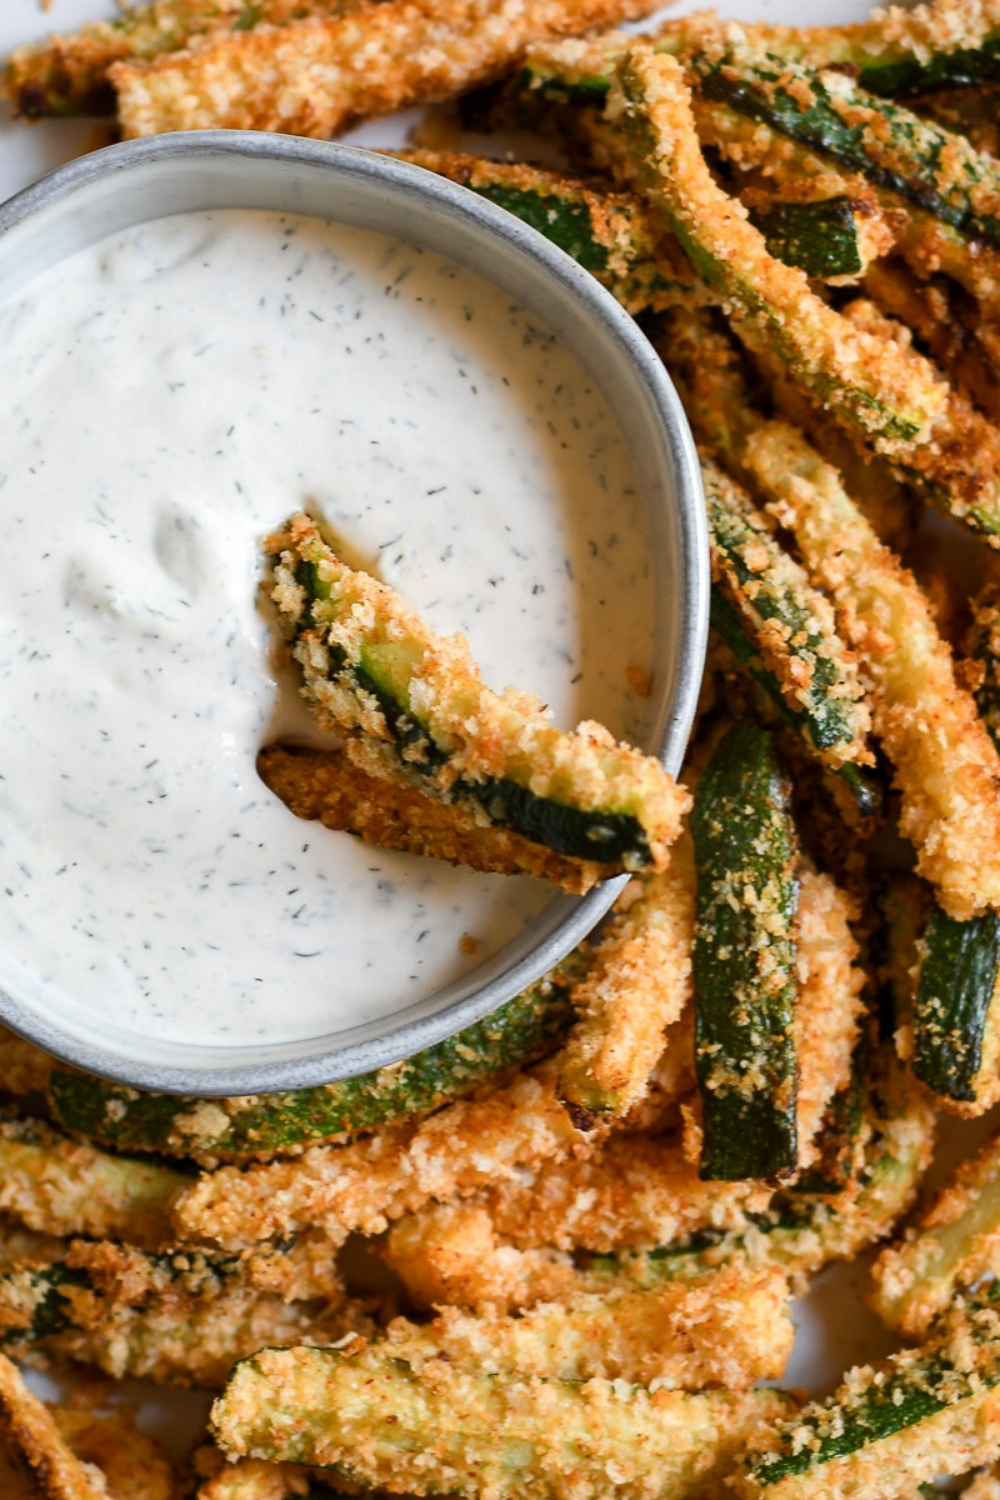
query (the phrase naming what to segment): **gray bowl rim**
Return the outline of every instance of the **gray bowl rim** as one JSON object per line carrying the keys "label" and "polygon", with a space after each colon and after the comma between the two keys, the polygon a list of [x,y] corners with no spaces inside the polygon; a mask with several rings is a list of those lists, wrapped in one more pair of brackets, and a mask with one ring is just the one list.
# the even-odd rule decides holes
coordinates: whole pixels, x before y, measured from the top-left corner
{"label": "gray bowl rim", "polygon": [[[680,536],[679,572],[682,590],[673,692],[663,696],[659,742],[646,746],[674,774],[678,773],[696,709],[708,633],[708,546],[699,461],[691,433],[670,376],[637,324],[589,272],[535,229],[470,190],[418,166],[372,150],[299,137],[226,130],[206,130],[143,138],[108,146],[60,166],[0,204],[0,240],[31,217],[118,173],[125,193],[129,175],[151,163],[219,158],[301,164],[376,183],[403,202],[417,197],[495,237],[540,265],[585,310],[597,338],[617,345],[641,375],[652,398],[672,461],[671,486]],[[60,1060],[111,1082],[167,1094],[207,1097],[241,1096],[305,1088],[361,1076],[389,1066],[439,1043],[488,1016],[554,967],[606,914],[630,877],[622,876],[608,880],[572,903],[568,917],[500,976],[430,1014],[397,1024],[390,1015],[382,1035],[304,1056],[218,1066],[193,1073],[179,1066],[124,1060],[49,1023],[0,990],[0,1022]],[[142,215],[129,222],[153,222],[153,216]]]}

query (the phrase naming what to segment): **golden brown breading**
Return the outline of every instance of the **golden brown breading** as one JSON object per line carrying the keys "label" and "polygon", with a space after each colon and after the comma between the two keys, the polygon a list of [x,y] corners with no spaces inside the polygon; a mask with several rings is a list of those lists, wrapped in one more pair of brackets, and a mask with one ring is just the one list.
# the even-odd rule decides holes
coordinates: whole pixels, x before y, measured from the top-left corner
{"label": "golden brown breading", "polygon": [[260,751],[256,767],[266,785],[300,818],[319,820],[327,827],[359,836],[365,843],[468,866],[475,870],[508,874],[529,873],[559,885],[568,892],[581,895],[608,874],[600,863],[566,858],[504,827],[482,825],[471,810],[430,797],[409,782],[374,777],[357,765],[342,747],[318,748],[278,743]]}
{"label": "golden brown breading", "polygon": [[118,97],[119,118],[126,138],[186,129],[233,128],[275,131],[327,139],[360,120],[380,116],[407,105],[442,99],[481,86],[518,64],[530,42],[580,33],[644,15],[656,7],[653,0],[508,0],[363,0],[349,15],[330,19],[294,21],[280,28],[266,26],[196,38],[188,49],[146,62],[117,62],[108,72]]}
{"label": "golden brown breading", "polygon": [[43,1092],[47,1086],[53,1060],[38,1047],[0,1026],[0,1091],[18,1095],[34,1092]]}
{"label": "golden brown breading", "polygon": [[861,993],[867,977],[856,961],[860,950],[848,924],[857,914],[853,900],[826,875],[804,866],[799,872],[800,891],[796,925],[796,965],[798,986],[795,1013],[795,1043],[798,1060],[797,1123],[800,1168],[816,1159],[816,1137],[832,1096],[850,1082],[851,1060],[862,1010]]}
{"label": "golden brown breading", "polygon": [[793,530],[811,576],[831,592],[843,630],[873,681],[874,727],[894,768],[896,783],[902,794],[901,833],[912,841],[918,853],[918,870],[937,887],[942,906],[960,922],[989,907],[1000,907],[1000,761],[967,690],[956,679],[951,650],[940,637],[927,602],[914,579],[876,535],[844,491],[839,475],[787,423],[766,423],[748,440],[745,462],[767,496],[776,519]]}
{"label": "golden brown breading", "polygon": [[119,1409],[96,1411],[72,1407],[62,1407],[51,1410],[56,1425],[72,1451],[83,1462],[94,1466],[105,1476],[109,1500],[173,1500],[177,1492],[174,1471],[156,1441],[137,1429],[128,1411]]}
{"label": "golden brown breading", "polygon": [[39,1495],[46,1500],[107,1500],[108,1494],[104,1474],[78,1459],[61,1434],[51,1413],[25,1385],[17,1369],[6,1356],[0,1354],[0,1419],[9,1448],[21,1459],[36,1481]]}
{"label": "golden brown breading", "polygon": [[209,1241],[234,1250],[310,1227],[320,1228],[337,1244],[353,1230],[370,1235],[382,1232],[391,1220],[458,1193],[470,1193],[488,1183],[519,1175],[552,1157],[590,1148],[554,1094],[555,1061],[549,1061],[529,1070],[502,1087],[459,1101],[424,1119],[387,1128],[366,1139],[341,1148],[314,1147],[296,1159],[208,1173],[174,1201],[176,1231],[183,1240]]}
{"label": "golden brown breading", "polygon": [[611,1282],[598,1292],[576,1291],[566,1300],[540,1303],[516,1318],[488,1309],[475,1316],[445,1307],[431,1324],[419,1328],[401,1319],[389,1326],[387,1336],[393,1351],[410,1361],[444,1357],[488,1373],[507,1371],[577,1382],[593,1378],[621,1379],[652,1388],[696,1390],[715,1385],[743,1392],[757,1380],[780,1378],[791,1350],[794,1332],[789,1313],[790,1291],[785,1277],[773,1267],[750,1272],[744,1266],[728,1266],[691,1284],[667,1281],[645,1288]]}
{"label": "golden brown breading", "polygon": [[657,1059],[663,1051],[665,1029],[677,1021],[692,995],[691,948],[694,922],[695,878],[693,847],[686,831],[674,844],[666,871],[631,883],[617,903],[615,915],[596,952],[594,964],[572,994],[580,1016],[561,1053],[557,1090],[583,1129],[590,1129],[596,1119],[622,1116],[641,1102]]}

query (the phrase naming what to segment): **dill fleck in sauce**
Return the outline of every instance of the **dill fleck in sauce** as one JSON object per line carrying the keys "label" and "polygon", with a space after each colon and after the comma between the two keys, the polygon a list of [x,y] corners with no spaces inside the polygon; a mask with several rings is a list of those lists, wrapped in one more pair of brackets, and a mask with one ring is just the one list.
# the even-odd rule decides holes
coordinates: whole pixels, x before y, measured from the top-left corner
{"label": "dill fleck in sauce", "polygon": [[258,781],[254,762],[261,744],[307,725],[291,682],[276,682],[261,591],[260,539],[300,507],[324,517],[355,562],[379,574],[439,631],[464,630],[490,684],[535,690],[565,727],[592,716],[627,738],[641,734],[642,701],[628,684],[651,659],[653,596],[647,527],[622,439],[605,403],[558,340],[502,292],[443,259],[369,232],[263,213],[227,212],[165,219],[107,240],[45,274],[0,314],[0,512],[6,544],[0,562],[0,988],[70,1023],[76,1006],[154,1037],[186,1042],[271,1042],[334,1031],[391,1013],[459,978],[514,936],[552,897],[538,882],[475,873],[378,849],[296,818]]}

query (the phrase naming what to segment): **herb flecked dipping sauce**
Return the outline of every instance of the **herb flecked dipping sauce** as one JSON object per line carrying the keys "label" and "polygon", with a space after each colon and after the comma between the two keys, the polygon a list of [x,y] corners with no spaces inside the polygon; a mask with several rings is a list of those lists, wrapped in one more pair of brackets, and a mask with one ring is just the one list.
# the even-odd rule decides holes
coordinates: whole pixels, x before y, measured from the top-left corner
{"label": "herb flecked dipping sauce", "polygon": [[648,529],[623,440],[607,406],[578,363],[536,319],[487,282],[435,255],[366,231],[259,211],[228,211],[168,218],[119,234],[47,271],[0,314],[0,513],[6,543],[0,561],[0,678],[5,730],[0,748],[0,986],[24,1004],[71,1020],[76,1006],[157,1038],[212,1044],[325,1034],[393,1013],[459,978],[508,941],[553,898],[540,882],[486,875],[381,850],[294,817],[258,780],[254,759],[265,742],[310,731],[292,681],[277,681],[262,588],[261,538],[301,507],[323,517],[353,560],[387,581],[440,632],[465,631],[488,683],[533,689],[565,727],[592,716],[624,738],[641,738],[644,703],[630,685],[651,662],[654,605]]}

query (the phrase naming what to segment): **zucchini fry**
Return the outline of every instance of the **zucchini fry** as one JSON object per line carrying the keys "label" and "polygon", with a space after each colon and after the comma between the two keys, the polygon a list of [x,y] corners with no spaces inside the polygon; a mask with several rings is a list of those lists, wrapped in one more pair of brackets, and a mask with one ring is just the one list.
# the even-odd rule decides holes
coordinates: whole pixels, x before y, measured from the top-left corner
{"label": "zucchini fry", "polygon": [[590,1129],[597,1120],[623,1116],[644,1098],[653,1068],[663,1050],[665,1029],[679,1018],[692,993],[691,944],[694,925],[695,873],[690,837],[684,832],[672,848],[668,869],[626,888],[594,957],[591,968],[572,991],[579,1018],[560,1055],[557,1093],[582,1129]]}
{"label": "zucchini fry", "polygon": [[231,1463],[223,1463],[216,1473],[202,1483],[197,1492],[196,1500],[294,1500],[316,1498],[322,1493],[311,1486],[308,1471],[298,1466],[271,1463],[253,1459],[246,1459]]}
{"label": "zucchini fry", "polygon": [[663,868],[690,799],[656,760],[617,742],[601,726],[586,722],[572,735],[556,729],[537,700],[510,690],[498,696],[483,684],[462,636],[436,637],[386,586],[340,562],[307,516],[299,515],[264,545],[277,559],[273,597],[304,677],[303,692],[321,725],[347,734],[347,754],[366,771],[391,781],[408,780],[434,796],[475,811],[485,825],[513,831],[526,841],[525,854],[511,867],[559,880],[566,858],[577,864],[581,878],[575,891],[621,869]]}
{"label": "zucchini fry", "polygon": [[341,1148],[313,1147],[294,1160],[255,1165],[242,1172],[231,1166],[207,1174],[173,1201],[177,1238],[238,1250],[311,1227],[321,1229],[336,1246],[354,1230],[371,1236],[385,1231],[390,1220],[457,1193],[469,1193],[489,1182],[538,1168],[546,1159],[586,1148],[584,1138],[554,1094],[556,1064],[552,1060],[522,1074],[482,1097],[456,1102],[427,1119],[407,1125],[388,1126],[367,1139]]}
{"label": "zucchini fry", "polygon": [[4,1355],[0,1354],[0,1407],[8,1445],[29,1470],[46,1500],[107,1500],[107,1491],[103,1475],[79,1459],[62,1436],[50,1411],[25,1385],[17,1369]]}
{"label": "zucchini fry", "polygon": [[793,1172],[797,1166],[794,921],[799,894],[795,874],[795,838],[784,785],[769,734],[747,723],[736,723],[719,742],[696,790],[692,825],[698,881],[697,914],[692,958],[695,989],[695,1052],[703,1129],[700,1174],[705,1179],[781,1178]]}
{"label": "zucchini fry", "polygon": [[246,31],[259,24],[282,24],[296,17],[337,14],[351,4],[348,0],[220,0],[155,0],[150,4],[128,7],[116,20],[89,22],[70,34],[49,36],[45,41],[18,48],[7,58],[2,89],[17,113],[29,119],[80,114],[113,114],[116,98],[107,76],[111,64],[124,59],[145,59],[184,48],[197,36],[216,31]]}
{"label": "zucchini fry", "polygon": [[0,1091],[18,1096],[36,1092],[45,1092],[54,1060],[40,1049],[0,1026]]}
{"label": "zucchini fry", "polygon": [[154,1248],[171,1238],[168,1206],[176,1193],[189,1185],[191,1179],[168,1167],[105,1154],[84,1143],[76,1142],[36,1120],[0,1124],[0,1212],[17,1217],[31,1230],[58,1235],[111,1236],[145,1248]]}
{"label": "zucchini fry", "polygon": [[773,1268],[749,1272],[737,1265],[690,1283],[666,1282],[654,1287],[617,1286],[598,1293],[576,1292],[568,1299],[539,1304],[515,1318],[484,1309],[477,1317],[446,1307],[431,1324],[419,1327],[400,1319],[389,1326],[388,1340],[392,1353],[412,1363],[440,1356],[487,1374],[503,1372],[561,1380],[622,1379],[634,1384],[695,1391],[712,1385],[745,1392],[756,1380],[781,1377],[793,1343],[788,1282]]}
{"label": "zucchini fry", "polygon": [[[50,1408],[57,1428],[70,1449],[83,1464],[93,1466],[105,1477],[109,1500],[176,1500],[177,1491],[174,1471],[157,1442],[137,1429],[129,1411],[116,1408],[94,1411],[84,1389],[79,1409],[73,1406]],[[20,1500],[20,1495],[11,1496],[3,1489],[5,1500]]]}
{"label": "zucchini fry", "polygon": [[937,1094],[940,1103],[952,1113],[979,1115],[1000,1099],[1000,917],[993,909],[960,923],[935,904],[921,946],[919,975],[912,1005],[913,1050],[912,1063],[914,1074]]}
{"label": "zucchini fry", "polygon": [[825,874],[801,865],[798,874],[800,889],[795,935],[797,988],[794,1029],[798,1069],[797,1104],[798,1168],[813,1164],[819,1151],[818,1136],[826,1113],[836,1094],[848,1087],[851,1077],[851,1064],[862,1008],[861,993],[867,978],[856,960],[860,951],[849,924],[858,915],[854,902]]}
{"label": "zucchini fry", "polygon": [[152,1255],[112,1242],[73,1241],[58,1259],[35,1257],[31,1264],[0,1272],[0,1345],[19,1358],[55,1357],[94,1366],[115,1379],[132,1378],[212,1389],[222,1388],[233,1362],[264,1345],[287,1345],[307,1341],[327,1342],[370,1326],[360,1306],[345,1301],[342,1292],[331,1299],[293,1300],[255,1286],[253,1266],[218,1254],[175,1250]]}
{"label": "zucchini fry", "polygon": [[978,717],[970,694],[956,680],[950,649],[940,637],[926,601],[914,581],[877,537],[844,491],[838,475],[784,422],[763,423],[746,444],[744,461],[778,520],[792,530],[812,579],[828,589],[848,638],[877,686],[873,703],[875,729],[894,767],[903,802],[900,828],[918,852],[918,869],[937,889],[942,907],[959,922],[1000,903],[1000,759]]}
{"label": "zucchini fry", "polygon": [[973,624],[966,645],[968,656],[979,666],[978,680],[972,692],[980,715],[995,746],[1000,750],[1000,586],[993,584],[983,589],[972,602]]}
{"label": "zucchini fry", "polygon": [[518,63],[530,42],[580,33],[640,17],[655,7],[649,0],[537,0],[528,11],[515,0],[400,0],[361,0],[346,16],[290,21],[286,26],[222,32],[193,40],[190,48],[144,61],[119,61],[108,69],[125,138],[197,128],[243,128],[328,138],[352,124],[410,105],[449,97],[487,83]]}
{"label": "zucchini fry", "polygon": [[653,1394],[625,1383],[593,1379],[582,1384],[500,1373],[491,1375],[434,1357],[418,1362],[396,1357],[390,1342],[369,1346],[360,1341],[353,1350],[265,1350],[238,1365],[211,1418],[216,1440],[229,1453],[332,1466],[355,1482],[422,1495],[444,1493],[507,1500],[604,1500],[611,1472],[619,1500],[684,1500],[718,1480],[756,1427],[787,1406],[787,1399],[775,1391],[686,1393],[661,1390]]}
{"label": "zucchini fry", "polygon": [[277,1094],[220,1099],[160,1095],[132,1089],[55,1065],[50,1078],[49,1100],[54,1118],[64,1127],[121,1149],[236,1158],[297,1150],[429,1112],[478,1087],[509,1068],[530,1062],[552,1049],[568,1032],[576,1014],[572,996],[573,986],[586,972],[588,959],[578,950],[548,975],[487,1018],[395,1066],[333,1084]]}
{"label": "zucchini fry", "polygon": [[964,1302],[959,1298],[925,1347],[902,1352],[877,1366],[851,1370],[845,1383],[829,1402],[811,1404],[750,1451],[745,1467],[733,1484],[744,1500],[798,1500],[863,1493],[870,1500],[892,1500],[907,1485],[931,1480],[940,1473],[960,1473],[996,1458],[1000,1440],[997,1430],[995,1388],[1000,1382],[1000,1316],[988,1297]]}
{"label": "zucchini fry", "polygon": [[975,1156],[963,1162],[928,1208],[918,1217],[912,1235],[882,1251],[872,1268],[872,1289],[867,1300],[890,1329],[909,1339],[924,1339],[933,1320],[949,1306],[957,1290],[970,1287],[985,1275],[1000,1273],[1000,1137],[994,1135]]}

